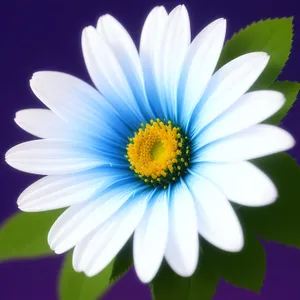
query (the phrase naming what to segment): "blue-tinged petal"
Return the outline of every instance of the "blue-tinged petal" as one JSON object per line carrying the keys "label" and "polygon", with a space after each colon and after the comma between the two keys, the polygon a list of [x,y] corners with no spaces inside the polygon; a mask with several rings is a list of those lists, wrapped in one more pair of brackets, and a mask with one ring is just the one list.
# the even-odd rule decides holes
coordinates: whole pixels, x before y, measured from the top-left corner
{"label": "blue-tinged petal", "polygon": [[35,72],[30,82],[30,86],[37,97],[56,114],[71,125],[73,129],[83,133],[88,136],[99,138],[104,137],[108,139],[121,141],[126,139],[129,133],[128,129],[121,120],[114,108],[110,106],[104,98],[94,88],[77,78],[64,73],[48,71]]}
{"label": "blue-tinged petal", "polygon": [[82,37],[82,46],[85,62],[89,73],[96,87],[107,100],[116,110],[122,119],[130,128],[134,128],[138,127],[140,123],[145,122],[144,117],[141,113],[128,80],[116,56],[104,38],[98,33],[94,27],[90,26],[83,30]]}
{"label": "blue-tinged petal", "polygon": [[[77,142],[83,142],[106,153],[118,155],[122,156],[128,140],[121,138],[125,133],[119,134],[112,129],[108,129],[107,126],[100,128],[96,127],[100,124],[93,126],[87,131],[84,131],[82,127],[78,127],[80,123],[76,125],[66,121],[50,110],[46,109],[25,109],[17,112],[15,122],[24,130],[40,138],[51,139],[59,139]],[[111,123],[118,123],[111,119]]]}
{"label": "blue-tinged petal", "polygon": [[73,173],[88,170],[100,166],[104,166],[127,167],[127,162],[120,157],[115,157],[112,155],[103,155],[96,149],[90,147],[84,143],[75,142],[64,140],[49,140],[36,140],[23,143],[11,148],[6,154],[6,162],[13,167],[19,170],[30,173],[42,175],[60,175]]}
{"label": "blue-tinged petal", "polygon": [[264,124],[258,124],[229,136],[211,143],[195,151],[193,155],[193,162],[235,162],[257,158],[276,153],[288,150],[294,146],[295,142],[292,136],[286,131],[278,127]]}
{"label": "blue-tinged petal", "polygon": [[194,201],[190,192],[184,181],[182,180],[170,188],[171,191],[169,207],[169,233],[165,257],[168,263],[175,272],[183,277],[187,277],[192,275],[197,267],[199,251],[199,241],[197,227],[197,221]]}
{"label": "blue-tinged petal", "polygon": [[180,78],[178,89],[178,120],[180,124],[187,126],[191,115],[195,107],[201,98],[217,64],[224,42],[226,31],[226,19],[218,19],[207,26],[199,33],[190,45],[184,61]]}
{"label": "blue-tinged petal", "polygon": [[211,79],[202,98],[200,99],[199,103],[193,113],[193,114],[189,129],[192,137],[196,134],[238,100],[250,88],[260,75],[266,66],[269,60],[269,56],[263,52],[253,52],[241,56],[228,63],[216,72]]}
{"label": "blue-tinged petal", "polygon": [[161,47],[163,40],[165,30],[168,19],[168,14],[163,6],[158,6],[151,11],[147,17],[142,30],[139,49],[143,72],[144,76],[145,86],[149,104],[156,117],[163,118],[166,116],[166,112],[159,98],[158,87],[157,75],[159,70],[161,51]]}
{"label": "blue-tinged petal", "polygon": [[83,271],[88,276],[93,276],[102,271],[113,259],[125,244],[133,233],[136,227],[142,218],[146,209],[148,200],[152,193],[147,189],[146,190],[137,191],[114,215],[101,226],[96,229],[77,244],[74,251],[73,260],[73,266],[76,271]]}
{"label": "blue-tinged petal", "polygon": [[97,30],[101,35],[110,47],[119,63],[131,89],[136,102],[144,117],[148,120],[155,117],[152,113],[148,103],[147,97],[145,92],[144,81],[141,63],[138,52],[134,43],[128,32],[126,30],[115,18],[109,15],[105,15],[100,17],[97,24]]}
{"label": "blue-tinged petal", "polygon": [[244,95],[234,104],[222,114],[202,130],[194,139],[197,149],[211,142],[238,132],[261,122],[268,118],[280,109],[283,105],[285,101],[284,95],[275,91],[264,91],[262,90],[248,93]]}
{"label": "blue-tinged petal", "polygon": [[246,206],[262,206],[271,204],[277,199],[277,191],[275,186],[268,176],[261,171],[255,166],[248,162],[241,162],[237,163],[201,163],[193,165],[192,171],[208,179],[220,188],[220,189],[230,201]]}
{"label": "blue-tinged petal", "polygon": [[90,198],[87,202],[74,205],[67,209],[57,220],[53,225],[48,236],[48,241],[51,248],[57,253],[62,253],[72,248],[87,235],[95,229],[103,224],[123,205],[127,202],[129,198],[141,188],[133,179],[131,173],[130,176],[125,177],[121,176],[107,179],[106,184],[99,188]]}
{"label": "blue-tinged petal", "polygon": [[67,175],[47,176],[37,181],[24,190],[19,197],[17,202],[19,209],[29,212],[44,211],[67,207],[69,206],[87,201],[97,190],[107,186],[110,181],[121,176],[128,176],[128,170],[108,167],[100,167],[95,169],[83,172]]}
{"label": "blue-tinged petal", "polygon": [[164,189],[163,191],[157,191],[149,202],[144,216],[135,231],[134,235],[133,248],[134,264],[136,272],[140,280],[145,283],[149,283],[155,276],[160,266],[164,256],[168,234],[168,200],[167,193]]}
{"label": "blue-tinged petal", "polygon": [[197,213],[197,222],[200,235],[212,244],[225,251],[236,252],[241,250],[244,244],[243,233],[240,223],[231,205],[222,192],[210,181],[196,173],[192,173],[186,180],[189,189],[193,197]]}
{"label": "blue-tinged petal", "polygon": [[162,41],[161,48],[159,51],[159,62],[156,79],[160,100],[164,109],[167,113],[166,118],[176,120],[177,112],[177,90],[183,62],[190,44],[191,38],[190,23],[188,13],[184,5],[179,5],[171,11],[169,15]]}

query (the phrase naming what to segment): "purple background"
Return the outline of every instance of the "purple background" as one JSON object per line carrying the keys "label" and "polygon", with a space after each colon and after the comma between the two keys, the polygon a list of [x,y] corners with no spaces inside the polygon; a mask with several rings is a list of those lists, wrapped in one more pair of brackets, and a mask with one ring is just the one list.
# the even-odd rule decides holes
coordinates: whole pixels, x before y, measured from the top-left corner
{"label": "purple background", "polygon": [[[20,109],[42,106],[29,90],[28,81],[34,71],[51,69],[70,73],[83,79],[89,81],[81,55],[80,42],[81,31],[85,26],[96,23],[98,16],[108,13],[112,14],[123,23],[137,42],[143,21],[148,11],[155,5],[164,4],[169,10],[178,4],[185,3],[189,11],[194,35],[204,26],[216,18],[225,17],[228,21],[228,38],[237,30],[259,19],[271,17],[295,16],[295,29],[298,34],[294,40],[294,50],[286,67],[279,78],[283,80],[300,80],[300,11],[296,9],[298,0],[252,0],[248,1],[230,0],[158,1],[150,0],[35,0],[1,0],[0,14],[1,100],[1,154],[13,145],[26,140],[29,136],[16,127],[13,121],[14,113]],[[215,300],[228,299],[232,300],[279,299],[300,300],[300,250],[270,243],[265,245],[267,256],[267,268],[266,279],[260,295],[237,288],[223,282],[218,287]],[[56,281],[61,261],[59,256],[47,259],[22,262],[9,262],[0,265],[0,300],[20,300],[24,299],[37,300],[56,300]],[[1,158],[1,183],[0,222],[16,211],[16,200],[21,191],[34,180],[35,176],[23,174],[5,165]],[[147,287],[140,284],[132,271],[115,286],[104,298],[105,300],[134,299],[146,300],[150,298]],[[284,126],[299,140],[300,136],[299,118],[300,114],[300,104],[296,104],[293,110],[285,120]],[[293,155],[299,160],[300,156],[297,146],[293,151]]]}

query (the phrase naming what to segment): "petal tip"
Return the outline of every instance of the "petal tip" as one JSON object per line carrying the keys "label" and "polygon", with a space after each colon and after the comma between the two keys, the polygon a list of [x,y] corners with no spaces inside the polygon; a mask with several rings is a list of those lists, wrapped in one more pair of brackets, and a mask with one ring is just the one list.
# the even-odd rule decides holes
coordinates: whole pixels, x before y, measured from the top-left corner
{"label": "petal tip", "polygon": [[101,15],[98,19],[96,28],[99,29],[99,27],[105,26],[104,22],[114,21],[118,22],[112,15],[108,14],[103,14],[105,15]]}
{"label": "petal tip", "polygon": [[282,144],[282,148],[281,152],[290,150],[291,149],[296,145],[296,141],[294,137],[287,131],[286,130],[276,126],[275,127],[281,131],[281,136],[278,137],[281,138]]}
{"label": "petal tip", "polygon": [[197,267],[197,264],[193,266],[185,266],[187,267],[183,270],[181,270],[179,275],[183,277],[191,277],[194,273]]}
{"label": "petal tip", "polygon": [[89,25],[90,26],[87,26],[83,29],[82,34],[84,36],[88,35],[94,32],[95,28],[93,26]]}
{"label": "petal tip", "polygon": [[244,241],[240,242],[242,243],[236,245],[236,247],[232,249],[232,252],[237,253],[242,251],[244,247]]}
{"label": "petal tip", "polygon": [[51,71],[37,71],[33,73],[30,80],[29,79],[30,84],[32,81],[32,83],[36,82],[36,80],[44,78],[42,77],[46,75],[50,75],[57,72]]}
{"label": "petal tip", "polygon": [[82,272],[82,269],[80,263],[76,254],[76,246],[72,256],[72,265],[74,270],[79,273],[80,272]]}
{"label": "petal tip", "polygon": [[11,148],[5,153],[4,157],[7,164],[8,163],[10,166],[12,162],[13,164],[13,156],[16,146],[15,146]]}
{"label": "petal tip", "polygon": [[187,5],[183,4],[181,5],[181,9],[187,10],[186,6]]}
{"label": "petal tip", "polygon": [[22,206],[27,199],[27,198],[24,194],[24,193],[26,190],[24,192],[23,190],[23,194],[22,192],[19,196],[17,200],[17,204],[20,210],[21,208],[21,210],[23,209],[19,206]]}
{"label": "petal tip", "polygon": [[55,254],[59,255],[64,253],[68,250],[62,249],[57,248],[57,249],[54,250]]}
{"label": "petal tip", "polygon": [[227,21],[226,19],[222,17],[223,18],[220,18],[215,21],[219,31],[222,32],[223,36],[224,34],[224,40],[225,38],[227,27]]}
{"label": "petal tip", "polygon": [[237,253],[243,250],[244,246],[244,235],[242,230],[240,227],[240,233],[239,237],[235,239],[236,240],[230,242],[227,247],[221,248],[219,249],[221,249],[228,252]]}
{"label": "petal tip", "polygon": [[33,212],[39,212],[33,209],[31,209],[25,206],[27,205],[23,203],[17,203],[18,207],[18,209],[24,212],[30,212],[28,213]]}
{"label": "petal tip", "polygon": [[219,24],[225,24],[226,25],[227,21],[228,20],[222,17],[217,19],[216,20],[215,22]]}
{"label": "petal tip", "polygon": [[291,149],[292,148],[296,145],[296,141],[292,135],[290,134],[289,133],[290,137],[290,146],[287,150]]}
{"label": "petal tip", "polygon": [[92,277],[96,275],[97,273],[97,272],[89,270],[85,270],[87,271],[83,271],[86,276],[88,277]]}
{"label": "petal tip", "polygon": [[276,202],[278,198],[278,194],[277,189],[275,189],[276,191],[274,195],[270,196],[269,201],[265,202],[262,206],[265,206],[270,205]]}
{"label": "petal tip", "polygon": [[144,284],[149,284],[153,279],[155,275],[149,274],[151,275],[147,274],[143,274],[142,272],[137,272],[137,271],[136,269],[136,274],[140,281]]}
{"label": "petal tip", "polygon": [[164,15],[168,15],[167,11],[165,7],[166,6],[160,5],[162,6],[158,6],[153,9],[153,13],[155,12],[156,14],[156,12],[161,14]]}

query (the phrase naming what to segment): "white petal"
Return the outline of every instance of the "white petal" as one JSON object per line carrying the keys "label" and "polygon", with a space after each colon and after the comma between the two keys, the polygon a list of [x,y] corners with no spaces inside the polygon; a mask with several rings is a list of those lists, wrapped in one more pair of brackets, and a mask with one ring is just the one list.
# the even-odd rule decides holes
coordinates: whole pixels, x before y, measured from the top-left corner
{"label": "white petal", "polygon": [[258,124],[232,135],[209,144],[198,150],[193,159],[196,162],[204,161],[217,162],[221,162],[240,161],[252,159],[288,150],[294,146],[295,142],[292,136],[286,131],[278,127],[262,124]]}
{"label": "white petal", "polygon": [[196,109],[197,118],[195,132],[199,131],[223,112],[234,103],[250,88],[260,75],[266,66],[269,60],[269,56],[263,52],[253,52],[241,56],[228,63],[215,73],[211,79],[203,96],[199,104],[200,106],[200,113]]}
{"label": "white petal", "polygon": [[[91,135],[100,138],[104,135],[113,139],[120,139],[120,134],[125,134],[126,127],[122,132],[117,129],[125,125],[120,120],[115,111],[100,94],[100,93],[86,83],[79,79],[68,74],[50,71],[41,71],[34,74],[30,82],[30,86],[37,97],[48,107],[55,113],[77,130],[82,131],[89,136]],[[115,132],[119,132],[118,136]]]}
{"label": "white petal", "polygon": [[47,176],[37,181],[24,190],[22,194],[19,197],[17,202],[19,209],[29,212],[43,211],[61,208],[84,202],[89,199],[92,195],[111,179],[113,173],[119,174],[121,171],[109,168],[98,168],[94,170],[67,175]]}
{"label": "white petal", "polygon": [[105,15],[100,17],[97,24],[97,30],[104,39],[114,53],[116,58],[121,66],[123,71],[130,86],[137,103],[139,107],[145,114],[149,113],[146,107],[147,101],[144,87],[144,83],[142,70],[141,63],[138,52],[134,43],[128,32],[126,30],[116,19],[109,15]]}
{"label": "white petal", "polygon": [[157,75],[158,86],[160,99],[168,112],[168,118],[175,118],[177,105],[177,89],[183,62],[191,40],[190,23],[188,13],[184,5],[180,5],[173,9],[170,13],[163,38],[161,49],[159,50],[160,62],[159,69]]}
{"label": "white petal", "polygon": [[127,63],[131,65],[135,72],[135,76],[138,76],[139,83],[143,82],[142,81],[142,74],[141,65],[139,59],[138,53],[134,43],[129,34],[123,26],[112,16],[107,14],[108,15],[101,16],[98,21],[97,26],[97,30],[111,48],[116,54],[121,54],[125,56],[121,58],[128,61]]}
{"label": "white petal", "polygon": [[90,26],[85,28],[82,34],[82,45],[85,62],[90,75],[95,85],[98,89],[110,103],[114,107],[118,109],[119,115],[125,117],[125,121],[132,126],[144,121],[138,107],[131,88],[119,62],[111,48],[105,41],[103,37],[92,27]]}
{"label": "white petal", "polygon": [[198,142],[196,147],[197,149],[208,143],[235,133],[261,122],[268,118],[280,109],[283,105],[285,101],[283,94],[275,91],[254,91],[256,92],[251,92],[244,95],[233,105],[221,115],[207,126],[199,135]]}
{"label": "white petal", "polygon": [[193,41],[189,48],[184,62],[179,85],[178,96],[179,100],[178,107],[178,113],[182,116],[183,108],[184,110],[184,115],[189,116],[201,98],[217,64],[224,42],[226,31],[226,19],[219,19],[211,23],[200,32]]}
{"label": "white petal", "polygon": [[165,30],[168,19],[168,14],[163,6],[159,6],[154,8],[147,17],[142,30],[140,42],[140,58],[142,65],[146,90],[150,106],[155,113],[157,117],[164,117],[162,104],[160,100],[159,102],[158,87],[159,82],[157,79],[157,75],[159,71],[160,65],[160,50],[162,46]]}
{"label": "white petal", "polygon": [[149,203],[144,216],[140,223],[137,227],[134,234],[133,251],[135,269],[140,280],[145,283],[150,282],[156,274],[160,266],[163,259],[167,241],[168,231],[168,200],[166,196],[166,191],[153,196]]}
{"label": "white petal", "polygon": [[50,110],[46,109],[26,109],[17,112],[16,114],[15,121],[22,129],[35,136],[40,138],[59,139],[68,139],[74,135],[74,132],[72,132],[72,127],[57,115]]}
{"label": "white petal", "polygon": [[107,221],[130,197],[137,187],[131,184],[132,185],[125,184],[123,179],[118,178],[117,180],[111,180],[107,189],[103,188],[97,191],[97,193],[90,198],[88,202],[74,205],[67,209],[57,220],[53,225],[48,236],[48,242],[51,248],[58,254],[62,253],[74,247],[77,243],[94,229]]}
{"label": "white petal", "polygon": [[93,276],[102,271],[112,260],[126,243],[143,216],[146,208],[148,198],[145,194],[146,192],[142,194],[138,193],[134,196],[115,214],[111,218],[76,245],[73,258],[73,265],[75,270],[84,272],[88,276]]}
{"label": "white petal", "polygon": [[90,169],[102,165],[109,164],[107,161],[105,164],[98,152],[94,149],[89,148],[85,145],[81,143],[78,143],[65,140],[35,140],[20,144],[10,149],[6,154],[6,162],[13,167],[19,170],[30,173],[44,175],[60,175],[73,173]]}
{"label": "white petal", "polygon": [[108,123],[113,125],[113,127],[119,126],[118,131],[105,125],[99,127],[99,123],[88,129],[78,120],[77,124],[71,122],[67,122],[50,110],[46,109],[27,109],[17,112],[15,120],[16,122],[21,128],[34,135],[41,138],[52,139],[62,139],[72,141],[78,141],[91,144],[94,143],[99,150],[112,154],[120,154],[121,143],[126,145],[128,141],[126,135],[126,140],[123,132],[127,129],[122,125],[114,118]]}
{"label": "white petal", "polygon": [[222,192],[213,184],[208,180],[196,174],[194,174],[187,179],[187,183],[194,199],[197,212],[198,229],[201,236],[202,236],[212,244],[221,249],[226,251],[235,252],[239,251],[242,249],[244,241],[243,236],[243,232],[239,221],[231,205]]}
{"label": "white petal", "polygon": [[207,178],[220,188],[220,189],[230,201],[247,206],[261,206],[268,205],[274,202],[278,196],[277,191],[275,186],[268,176],[251,163],[247,162],[242,162],[238,163],[225,164],[221,163],[203,163],[196,165],[191,169],[202,176]]}
{"label": "white petal", "polygon": [[197,227],[196,213],[193,198],[185,183],[182,181],[172,187],[171,198],[169,206],[169,233],[167,246],[165,256],[168,263],[175,272],[181,276],[186,277],[191,276],[194,272],[197,266],[199,251],[199,241]]}

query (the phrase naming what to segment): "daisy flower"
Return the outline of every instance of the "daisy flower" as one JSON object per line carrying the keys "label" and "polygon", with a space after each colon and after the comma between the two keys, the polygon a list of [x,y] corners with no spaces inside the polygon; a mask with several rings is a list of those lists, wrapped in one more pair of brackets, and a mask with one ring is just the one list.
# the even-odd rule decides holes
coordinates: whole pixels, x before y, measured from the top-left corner
{"label": "daisy flower", "polygon": [[15,146],[6,153],[6,162],[17,170],[46,176],[29,186],[18,198],[18,207],[25,212],[36,212],[68,207],[52,226],[48,236],[49,245],[58,255],[74,248],[73,265],[75,270],[92,276],[102,271],[114,258],[132,235],[134,266],[141,281],[146,283],[153,280],[164,258],[176,273],[182,276],[191,276],[197,267],[201,238],[221,249],[233,252],[240,251],[243,246],[243,231],[231,202],[246,206],[263,206],[274,202],[277,197],[277,189],[268,177],[248,160],[287,150],[294,146],[294,140],[290,134],[277,127],[260,123],[280,109],[286,100],[280,92],[267,90],[247,92],[266,67],[269,57],[266,53],[256,52],[245,54],[228,63],[214,73],[225,39],[226,21],[220,18],[208,25],[191,41],[189,16],[185,6],[179,5],[168,14],[163,6],[155,7],[149,14],[142,29],[139,51],[125,28],[110,15],[101,16],[96,27],[88,26],[82,32],[82,46],[85,63],[95,88],[70,75],[58,72],[46,71],[35,73],[30,82],[31,90],[49,109],[28,109],[17,112],[15,121],[21,128],[39,138]]}

